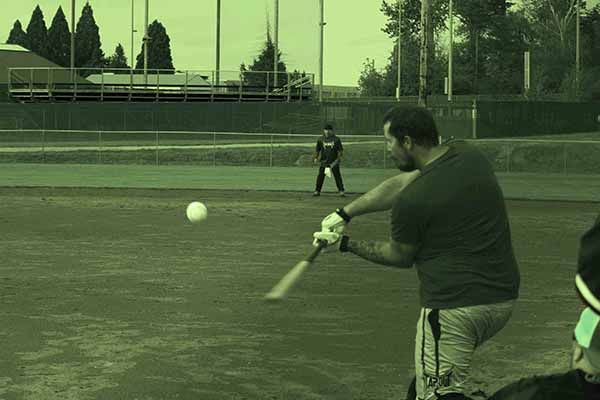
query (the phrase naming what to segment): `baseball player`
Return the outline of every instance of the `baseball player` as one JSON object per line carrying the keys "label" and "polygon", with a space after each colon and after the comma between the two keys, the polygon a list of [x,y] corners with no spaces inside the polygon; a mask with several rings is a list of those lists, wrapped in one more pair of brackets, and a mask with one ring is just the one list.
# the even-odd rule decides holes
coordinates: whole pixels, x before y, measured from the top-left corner
{"label": "baseball player", "polygon": [[317,177],[315,190],[312,196],[319,196],[324,182],[326,172],[333,174],[340,196],[344,196],[344,187],[340,169],[340,163],[343,152],[343,147],[341,139],[336,136],[333,132],[333,128],[331,124],[325,124],[323,131],[323,135],[318,139],[313,157],[313,162],[321,161]]}
{"label": "baseball player", "polygon": [[[512,314],[520,283],[520,276],[512,245],[509,222],[502,192],[490,163],[477,148],[464,144],[439,145],[437,129],[430,111],[422,107],[404,106],[392,109],[385,115],[383,129],[389,150],[399,169],[405,172],[386,181],[361,197],[326,217],[322,222],[322,231],[313,233],[314,240],[325,240],[330,248],[352,253],[374,263],[399,268],[415,267],[420,281],[420,310],[415,339],[415,397],[420,400],[443,399],[467,399],[472,389],[468,387],[469,370],[474,350],[495,335],[504,327]],[[343,234],[344,227],[352,218],[372,212],[391,209],[391,233],[389,241],[354,240]]]}

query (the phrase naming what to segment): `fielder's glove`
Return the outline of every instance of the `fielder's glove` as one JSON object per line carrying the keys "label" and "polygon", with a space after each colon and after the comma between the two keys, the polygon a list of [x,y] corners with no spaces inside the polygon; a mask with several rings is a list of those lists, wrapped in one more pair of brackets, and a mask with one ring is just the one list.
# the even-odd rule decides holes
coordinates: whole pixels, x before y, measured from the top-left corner
{"label": "fielder's glove", "polygon": [[326,167],[324,172],[327,177],[330,178],[332,177],[332,172],[330,167]]}
{"label": "fielder's glove", "polygon": [[342,208],[338,208],[336,211],[330,214],[323,219],[321,223],[321,230],[325,232],[329,231],[331,232],[335,232],[339,234],[343,233],[346,225],[350,222],[351,218]]}
{"label": "fielder's glove", "polygon": [[322,231],[320,232],[315,232],[313,235],[314,240],[313,242],[313,246],[318,247],[318,242],[322,241],[326,242],[326,246],[322,251],[329,252],[338,250],[343,252],[347,251],[348,236],[342,235],[338,233],[329,231]]}

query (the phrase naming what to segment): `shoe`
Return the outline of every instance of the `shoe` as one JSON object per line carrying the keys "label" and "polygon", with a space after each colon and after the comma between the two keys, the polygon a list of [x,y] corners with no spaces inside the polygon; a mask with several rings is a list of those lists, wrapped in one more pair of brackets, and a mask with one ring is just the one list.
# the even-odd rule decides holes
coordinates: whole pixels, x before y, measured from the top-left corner
{"label": "shoe", "polygon": [[320,196],[320,192],[316,191],[313,193],[313,197],[315,197]]}
{"label": "shoe", "polygon": [[344,191],[340,191],[339,193],[340,197],[345,197],[345,195]]}

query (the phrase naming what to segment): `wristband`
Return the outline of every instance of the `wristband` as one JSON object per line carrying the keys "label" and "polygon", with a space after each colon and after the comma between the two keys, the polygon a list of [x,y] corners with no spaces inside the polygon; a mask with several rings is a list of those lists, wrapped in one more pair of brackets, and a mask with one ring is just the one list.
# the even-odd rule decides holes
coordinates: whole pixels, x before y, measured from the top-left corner
{"label": "wristband", "polygon": [[340,240],[340,244],[339,248],[340,252],[347,252],[349,251],[348,247],[349,237],[345,235],[343,235]]}
{"label": "wristband", "polygon": [[346,223],[349,223],[352,218],[352,217],[347,214],[343,209],[344,208],[338,208],[337,210],[336,208],[336,213],[342,218],[343,218]]}

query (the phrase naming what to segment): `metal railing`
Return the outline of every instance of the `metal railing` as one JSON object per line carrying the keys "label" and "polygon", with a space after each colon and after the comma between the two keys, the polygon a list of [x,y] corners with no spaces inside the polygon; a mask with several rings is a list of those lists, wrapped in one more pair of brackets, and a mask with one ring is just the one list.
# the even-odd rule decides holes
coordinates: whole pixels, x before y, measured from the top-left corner
{"label": "metal railing", "polygon": [[125,101],[144,100],[217,101],[221,100],[238,101],[251,100],[274,101],[301,101],[311,99],[314,85],[314,74],[306,74],[266,71],[219,71],[150,69],[146,75],[140,70],[117,68],[77,68],[73,70],[61,68],[9,68],[9,93],[15,100],[26,101],[54,100],[52,101],[93,100],[104,101],[117,100]]}

